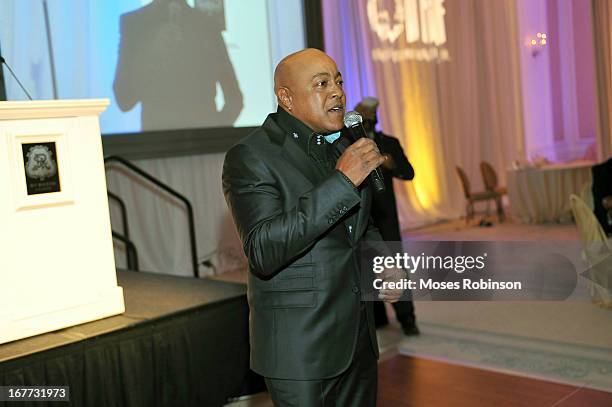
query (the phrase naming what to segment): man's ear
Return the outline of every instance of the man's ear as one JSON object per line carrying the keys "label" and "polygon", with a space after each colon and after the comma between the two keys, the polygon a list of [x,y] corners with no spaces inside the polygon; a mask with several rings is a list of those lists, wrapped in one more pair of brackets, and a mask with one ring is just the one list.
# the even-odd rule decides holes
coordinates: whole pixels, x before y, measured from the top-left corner
{"label": "man's ear", "polygon": [[293,107],[291,94],[288,88],[284,87],[281,87],[277,89],[276,94],[278,101],[279,104],[286,110],[291,111]]}

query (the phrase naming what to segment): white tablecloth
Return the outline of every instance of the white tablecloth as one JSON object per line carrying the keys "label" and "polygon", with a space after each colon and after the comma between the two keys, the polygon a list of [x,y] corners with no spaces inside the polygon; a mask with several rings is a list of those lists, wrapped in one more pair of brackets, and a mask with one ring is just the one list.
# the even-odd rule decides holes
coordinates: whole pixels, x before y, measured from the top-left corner
{"label": "white tablecloth", "polygon": [[551,165],[540,168],[527,168],[511,169],[507,171],[508,195],[512,214],[524,223],[544,223],[548,222],[569,223],[572,219],[569,198],[570,194],[580,194],[584,185],[591,182],[591,163],[578,163],[562,165]]}

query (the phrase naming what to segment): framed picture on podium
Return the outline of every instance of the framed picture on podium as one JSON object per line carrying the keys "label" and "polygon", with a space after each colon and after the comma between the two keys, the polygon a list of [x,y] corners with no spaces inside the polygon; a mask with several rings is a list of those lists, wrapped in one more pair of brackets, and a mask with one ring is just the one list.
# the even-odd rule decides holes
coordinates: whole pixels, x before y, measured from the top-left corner
{"label": "framed picture on podium", "polygon": [[54,193],[61,192],[61,184],[59,174],[56,141],[45,142],[21,143],[22,148],[27,195],[34,195],[46,193]]}
{"label": "framed picture on podium", "polygon": [[67,141],[69,128],[60,129],[56,131],[40,133],[29,131],[25,134],[17,130],[8,136],[12,154],[11,165],[11,178],[14,184],[13,189],[16,210],[20,210],[45,206],[68,204],[73,202],[72,178],[70,167],[71,159]]}

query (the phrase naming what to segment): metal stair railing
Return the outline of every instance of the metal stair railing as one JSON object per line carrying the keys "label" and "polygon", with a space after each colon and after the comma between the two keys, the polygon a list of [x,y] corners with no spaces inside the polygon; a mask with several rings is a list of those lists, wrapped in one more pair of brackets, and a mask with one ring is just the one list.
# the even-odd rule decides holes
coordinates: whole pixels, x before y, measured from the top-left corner
{"label": "metal stair railing", "polygon": [[[127,160],[114,154],[113,156],[107,156],[104,160],[105,164],[113,162],[119,163],[134,173],[145,179],[174,197],[183,202],[187,210],[189,234],[192,262],[194,277],[198,277],[198,265],[196,243],[195,223],[194,220],[193,208],[189,200],[183,195],[178,192]],[[128,224],[125,222],[124,226]]]}
{"label": "metal stair railing", "polygon": [[107,190],[107,194],[110,200],[114,200],[120,206],[123,230],[123,234],[112,230],[113,238],[118,240],[124,243],[126,247],[127,266],[129,270],[140,271],[136,246],[129,238],[129,229],[126,205],[122,199],[117,195]]}
{"label": "metal stair railing", "polygon": [[123,232],[122,234],[125,238],[129,239],[129,229],[126,206],[123,200],[117,195],[107,190],[108,197],[118,203],[120,208],[123,228]]}
{"label": "metal stair railing", "polygon": [[113,238],[118,240],[124,243],[126,247],[127,265],[128,269],[134,271],[139,271],[139,264],[137,251],[136,247],[132,241],[128,238],[121,234],[115,231],[112,231]]}

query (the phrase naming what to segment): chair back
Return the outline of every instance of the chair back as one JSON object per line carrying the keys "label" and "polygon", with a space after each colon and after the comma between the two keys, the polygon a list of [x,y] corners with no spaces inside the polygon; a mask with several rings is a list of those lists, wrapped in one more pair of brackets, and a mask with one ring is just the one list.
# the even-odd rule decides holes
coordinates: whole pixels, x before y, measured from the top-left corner
{"label": "chair back", "polygon": [[600,242],[606,242],[607,238],[605,233],[601,225],[591,209],[588,206],[580,197],[574,194],[570,194],[570,204],[573,215],[581,237],[582,241],[587,243]]}
{"label": "chair back", "polygon": [[470,199],[471,192],[470,185],[469,181],[466,174],[463,169],[459,166],[456,166],[455,168],[461,182],[464,194],[466,199]]}
{"label": "chair back", "polygon": [[592,190],[592,182],[588,182],[583,185],[580,195],[580,197],[588,207],[592,212],[594,209],[594,200]]}
{"label": "chair back", "polygon": [[480,162],[480,169],[484,186],[486,190],[494,191],[498,185],[498,181],[496,172],[492,165],[485,161]]}
{"label": "chair back", "polygon": [[581,238],[584,242],[583,257],[589,266],[589,270],[587,288],[592,299],[597,305],[604,307],[612,307],[612,291],[608,288],[612,286],[612,276],[609,269],[609,259],[612,254],[612,241],[607,240],[604,230],[593,212],[583,200],[575,194],[570,194],[570,204]]}

